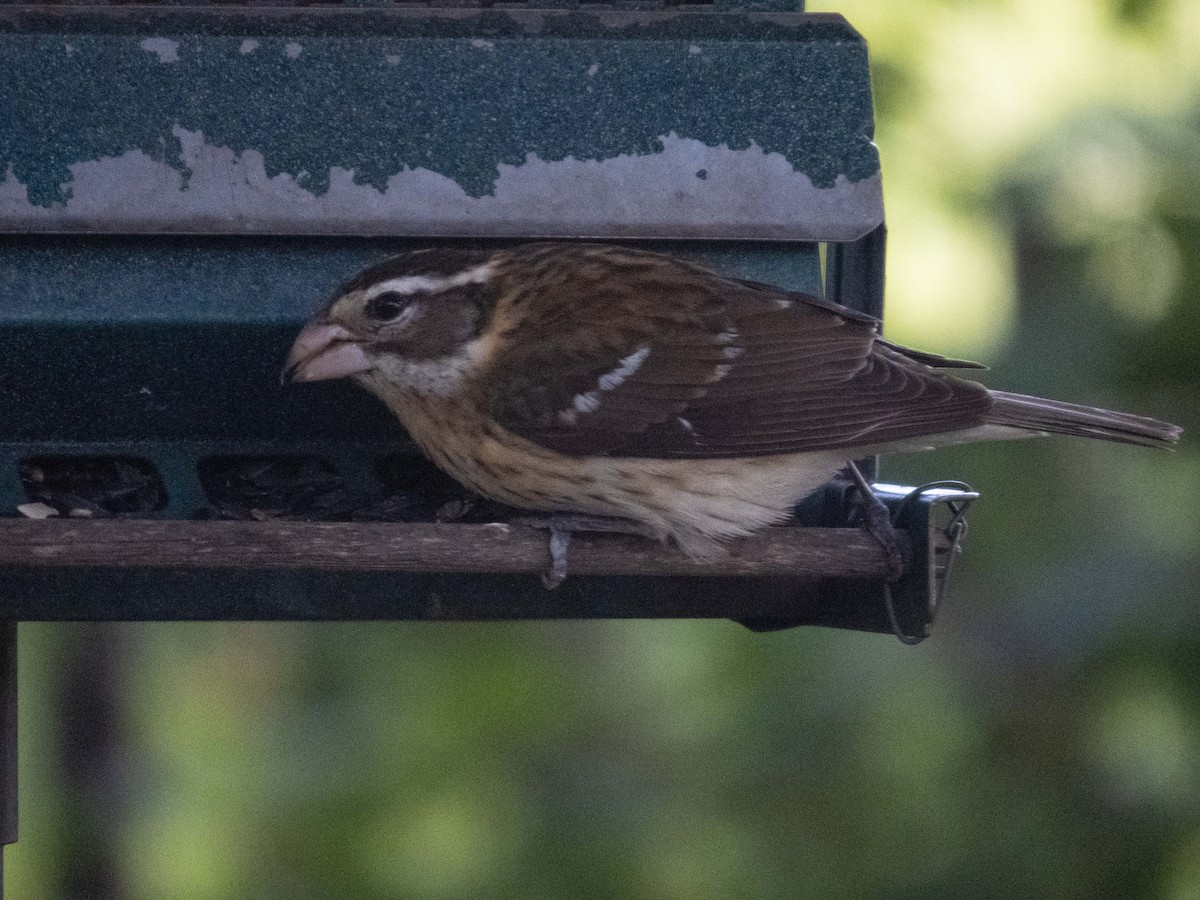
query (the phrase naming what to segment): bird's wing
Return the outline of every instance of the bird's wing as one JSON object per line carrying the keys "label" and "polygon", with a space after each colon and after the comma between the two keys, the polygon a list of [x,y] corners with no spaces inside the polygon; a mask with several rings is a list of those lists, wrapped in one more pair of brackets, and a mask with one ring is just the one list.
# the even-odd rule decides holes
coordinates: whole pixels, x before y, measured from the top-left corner
{"label": "bird's wing", "polygon": [[520,342],[497,356],[488,378],[487,407],[503,427],[544,447],[569,454],[664,458],[756,456],[865,446],[979,426],[992,404],[986,388],[936,371],[930,364],[955,365],[954,361],[902,349],[878,338],[878,321],[811,296],[715,277],[711,283],[691,282],[664,289],[655,302],[625,303],[614,311],[611,297],[597,309],[578,296],[575,313],[559,317],[543,331],[532,322]]}
{"label": "bird's wing", "polygon": [[[831,312],[849,320],[873,324],[877,332],[880,324],[878,319],[866,313],[852,309],[828,300],[799,292],[787,291],[765,283],[746,279],[737,279],[736,284],[769,297],[790,299],[806,305]],[[937,368],[953,368],[986,369],[987,366],[972,361],[955,359],[936,354],[904,347],[877,337],[876,342],[924,364]]]}

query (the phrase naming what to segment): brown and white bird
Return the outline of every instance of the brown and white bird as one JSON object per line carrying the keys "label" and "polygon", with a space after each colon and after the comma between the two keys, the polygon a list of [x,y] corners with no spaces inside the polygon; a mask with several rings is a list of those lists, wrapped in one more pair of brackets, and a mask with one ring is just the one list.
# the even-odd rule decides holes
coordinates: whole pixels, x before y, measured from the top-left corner
{"label": "brown and white bird", "polygon": [[480,494],[519,508],[624,520],[695,555],[790,517],[796,504],[854,459],[882,452],[927,449],[964,442],[1058,433],[1164,448],[1180,438],[1180,428],[1154,419],[993,390],[944,371],[978,366],[896,346],[881,337],[878,320],[810,295],[722,275],[695,262],[607,244],[534,243],[501,250],[433,249],[408,253],[375,265],[353,278],[296,339],[284,374],[297,382],[349,376],[383,400],[435,464]]}

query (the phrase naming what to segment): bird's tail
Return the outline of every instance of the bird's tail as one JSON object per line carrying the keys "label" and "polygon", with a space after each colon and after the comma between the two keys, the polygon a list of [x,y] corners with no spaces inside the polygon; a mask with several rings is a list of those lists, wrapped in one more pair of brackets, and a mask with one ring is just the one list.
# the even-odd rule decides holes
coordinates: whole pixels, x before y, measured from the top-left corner
{"label": "bird's tail", "polygon": [[1015,427],[1040,432],[1080,436],[1151,447],[1169,448],[1180,440],[1182,429],[1178,426],[1151,418],[1002,391],[990,391],[995,404],[988,416],[989,424]]}

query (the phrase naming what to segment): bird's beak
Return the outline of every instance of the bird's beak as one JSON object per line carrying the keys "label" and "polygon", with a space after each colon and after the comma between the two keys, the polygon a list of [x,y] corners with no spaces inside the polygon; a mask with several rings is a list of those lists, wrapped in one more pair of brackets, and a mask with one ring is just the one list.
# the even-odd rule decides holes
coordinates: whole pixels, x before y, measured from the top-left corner
{"label": "bird's beak", "polygon": [[370,369],[372,365],[363,351],[361,342],[344,327],[316,320],[308,324],[297,337],[291,349],[281,376],[281,382],[306,382],[342,378]]}

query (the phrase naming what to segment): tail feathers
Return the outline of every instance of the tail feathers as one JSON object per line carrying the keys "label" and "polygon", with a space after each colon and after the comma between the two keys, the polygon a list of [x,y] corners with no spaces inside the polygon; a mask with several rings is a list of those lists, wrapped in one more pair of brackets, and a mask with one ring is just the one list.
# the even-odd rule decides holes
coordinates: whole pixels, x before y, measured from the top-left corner
{"label": "tail feathers", "polygon": [[988,415],[989,424],[1009,426],[1041,432],[1087,437],[1151,447],[1169,448],[1179,441],[1182,431],[1179,426],[1146,417],[1018,394],[996,391],[990,391],[995,406]]}

